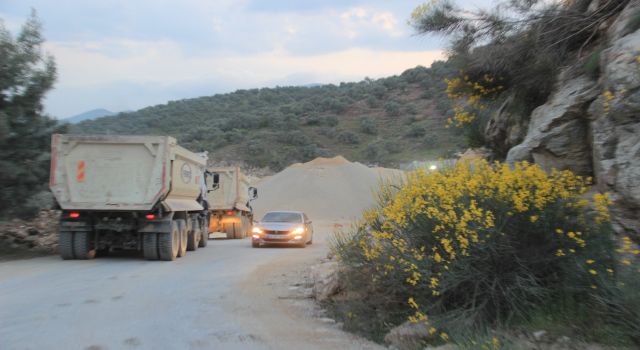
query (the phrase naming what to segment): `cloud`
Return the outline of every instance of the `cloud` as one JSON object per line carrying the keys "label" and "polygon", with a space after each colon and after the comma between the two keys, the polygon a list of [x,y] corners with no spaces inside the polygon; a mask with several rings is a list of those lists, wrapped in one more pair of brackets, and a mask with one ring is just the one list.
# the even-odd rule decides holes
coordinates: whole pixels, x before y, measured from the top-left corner
{"label": "cloud", "polygon": [[[158,89],[165,88],[175,90],[181,85],[198,87],[191,90],[191,96],[202,90],[201,95],[214,93],[206,86],[212,86],[215,92],[226,92],[241,88],[281,85],[293,85],[309,83],[335,83],[358,80],[368,76],[374,78],[397,74],[408,68],[418,65],[428,66],[432,61],[443,58],[442,51],[410,51],[374,50],[366,48],[351,48],[334,52],[311,55],[297,55],[281,48],[256,54],[248,54],[215,51],[203,52],[196,56],[188,54],[178,43],[171,41],[137,41],[124,38],[113,38],[99,42],[51,42],[45,46],[56,58],[60,77],[56,88],[69,92],[84,90],[94,90],[99,95],[100,86],[113,86],[119,84],[141,86],[140,94],[149,93],[143,89],[154,86],[153,94],[167,98]],[[123,106],[94,105],[117,110],[139,108],[129,101]],[[55,115],[71,114],[62,110],[59,105],[50,111]]]}
{"label": "cloud", "polygon": [[363,33],[370,33],[374,31],[382,32],[393,37],[403,36],[404,32],[397,25],[398,21],[393,13],[389,11],[380,11],[363,7],[353,7],[341,13],[340,18],[344,27],[344,34],[350,39],[356,39]]}

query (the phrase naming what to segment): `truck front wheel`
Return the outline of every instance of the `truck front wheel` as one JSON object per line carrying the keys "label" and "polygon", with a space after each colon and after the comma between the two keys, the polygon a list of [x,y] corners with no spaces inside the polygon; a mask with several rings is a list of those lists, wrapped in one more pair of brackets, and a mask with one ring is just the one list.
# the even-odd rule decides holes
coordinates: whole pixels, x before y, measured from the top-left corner
{"label": "truck front wheel", "polygon": [[180,237],[180,231],[177,222],[173,221],[172,226],[171,232],[165,233],[158,233],[158,250],[160,259],[166,261],[172,261],[176,259],[180,243],[179,241]]}
{"label": "truck front wheel", "polygon": [[200,247],[206,247],[208,243],[209,235],[209,224],[208,220],[206,218],[199,220],[201,227],[200,231],[202,235],[198,245]]}

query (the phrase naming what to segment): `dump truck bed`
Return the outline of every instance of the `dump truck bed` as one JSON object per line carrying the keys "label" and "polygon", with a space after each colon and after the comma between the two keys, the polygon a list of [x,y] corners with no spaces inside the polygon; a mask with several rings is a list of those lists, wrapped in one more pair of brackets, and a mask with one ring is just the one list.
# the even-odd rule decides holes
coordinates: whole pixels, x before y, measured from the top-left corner
{"label": "dump truck bed", "polygon": [[205,160],[177,145],[174,138],[166,136],[123,136],[101,135],[52,135],[52,155],[50,181],[50,188],[62,209],[87,210],[150,210],[160,201],[171,210],[197,210],[202,208],[195,200],[200,192],[200,181],[205,164]]}
{"label": "dump truck bed", "polygon": [[207,169],[210,173],[219,173],[219,189],[208,193],[208,198],[209,208],[213,210],[229,210],[236,209],[246,211],[250,211],[246,204],[249,200],[249,194],[248,190],[250,185],[246,176],[242,173],[238,167],[220,167]]}

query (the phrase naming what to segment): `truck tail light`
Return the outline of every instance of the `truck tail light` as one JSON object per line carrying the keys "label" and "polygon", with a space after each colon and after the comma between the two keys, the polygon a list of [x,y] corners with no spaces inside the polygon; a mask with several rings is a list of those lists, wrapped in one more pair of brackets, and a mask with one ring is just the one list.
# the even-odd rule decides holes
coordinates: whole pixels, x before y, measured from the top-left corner
{"label": "truck tail light", "polygon": [[227,211],[226,214],[228,216],[232,216],[234,214],[233,211]]}
{"label": "truck tail light", "polygon": [[80,217],[80,213],[78,212],[70,212],[69,214],[69,218],[76,218]]}
{"label": "truck tail light", "polygon": [[154,214],[147,214],[145,217],[146,219],[151,220],[155,219],[156,217],[156,215]]}

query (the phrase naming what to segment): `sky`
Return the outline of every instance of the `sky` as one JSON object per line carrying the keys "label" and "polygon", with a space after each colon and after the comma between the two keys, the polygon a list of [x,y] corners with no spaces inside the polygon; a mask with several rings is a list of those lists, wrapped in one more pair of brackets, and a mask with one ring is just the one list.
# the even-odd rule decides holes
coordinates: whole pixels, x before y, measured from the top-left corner
{"label": "sky", "polygon": [[[428,66],[435,60],[443,58],[447,43],[443,38],[417,35],[407,23],[411,13],[422,1],[397,0],[186,0],[1,0],[0,5],[0,20],[15,36],[33,8],[43,23],[43,34],[46,40],[45,50],[55,57],[59,78],[45,100],[45,112],[56,118],[64,118],[96,108],[104,108],[115,112],[133,110],[174,100],[231,92],[238,89],[358,81],[366,77],[379,78],[398,74],[417,65]],[[488,0],[467,0],[465,6],[482,7]]]}

